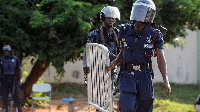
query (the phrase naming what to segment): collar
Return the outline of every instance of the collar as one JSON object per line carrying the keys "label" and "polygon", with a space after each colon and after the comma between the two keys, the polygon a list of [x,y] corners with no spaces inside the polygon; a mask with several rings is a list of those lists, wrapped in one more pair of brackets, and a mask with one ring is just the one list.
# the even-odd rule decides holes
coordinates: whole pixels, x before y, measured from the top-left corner
{"label": "collar", "polygon": [[129,25],[128,25],[126,34],[129,35],[133,35],[134,33],[133,29],[133,25],[131,24]]}
{"label": "collar", "polygon": [[103,26],[99,29],[101,30],[101,28],[103,28],[103,32],[104,36],[108,37],[106,36],[111,35],[115,34],[113,32],[114,28],[112,26],[113,31],[112,29],[109,33],[106,29],[105,26]]}
{"label": "collar", "polygon": [[144,29],[140,32],[140,34],[142,37],[148,35],[150,30],[150,25],[146,24],[148,25],[145,25]]}
{"label": "collar", "polygon": [[138,34],[133,31],[133,25],[131,23],[131,27],[129,27],[128,35],[136,35],[140,37],[143,37],[149,34],[150,29],[150,25],[146,24],[141,32],[139,33]]}

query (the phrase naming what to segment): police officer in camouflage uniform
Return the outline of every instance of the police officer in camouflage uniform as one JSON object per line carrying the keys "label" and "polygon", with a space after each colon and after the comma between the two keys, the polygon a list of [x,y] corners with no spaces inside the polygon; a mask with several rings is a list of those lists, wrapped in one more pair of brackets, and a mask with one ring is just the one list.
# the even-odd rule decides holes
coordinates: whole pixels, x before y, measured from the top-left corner
{"label": "police officer in camouflage uniform", "polygon": [[153,104],[154,96],[152,79],[151,62],[151,57],[157,56],[157,61],[158,67],[162,75],[163,79],[162,89],[166,92],[166,96],[169,96],[171,89],[168,78],[167,73],[166,61],[164,55],[163,48],[163,35],[160,30],[153,28],[152,25],[156,12],[156,7],[152,0],[137,0],[133,5],[130,18],[134,22],[131,24],[122,24],[119,29],[119,36],[120,42],[123,47],[123,49],[115,60],[111,62],[110,66],[106,68],[109,72],[116,64],[121,63],[120,78],[120,82],[119,87],[120,91],[119,106],[121,112],[152,112],[153,108]]}
{"label": "police officer in camouflage uniform", "polygon": [[[118,33],[118,29],[114,27],[113,26],[116,21],[116,20],[120,20],[120,13],[117,7],[109,6],[107,6],[103,8],[100,13],[100,18],[103,23],[103,27],[102,25],[99,29],[94,30],[89,33],[87,43],[97,43],[105,45],[108,49],[110,54],[110,60],[114,60],[119,52],[119,46]],[[87,78],[87,74],[89,73],[89,67],[87,67],[86,58],[86,54],[84,51],[83,60],[83,67],[84,73],[86,76]],[[113,80],[115,79],[116,75],[116,70],[112,70],[111,72]]]}
{"label": "police officer in camouflage uniform", "polygon": [[3,104],[5,108],[6,112],[9,112],[9,106],[8,95],[11,94],[18,111],[18,112],[22,112],[21,107],[21,100],[19,95],[20,91],[21,81],[20,81],[22,73],[21,70],[21,64],[19,59],[11,53],[11,49],[10,45],[7,45],[3,46],[4,55],[0,60],[0,72],[1,78],[4,80],[1,80],[3,88]]}

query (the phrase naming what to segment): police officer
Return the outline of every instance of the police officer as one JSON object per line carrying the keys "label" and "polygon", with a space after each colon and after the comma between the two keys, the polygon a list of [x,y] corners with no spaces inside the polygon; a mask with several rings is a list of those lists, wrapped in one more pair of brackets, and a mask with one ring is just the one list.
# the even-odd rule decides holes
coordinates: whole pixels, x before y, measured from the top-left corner
{"label": "police officer", "polygon": [[[97,43],[105,45],[108,49],[110,53],[110,60],[114,60],[119,52],[119,45],[118,34],[118,30],[117,28],[113,26],[116,21],[116,20],[120,20],[120,12],[118,8],[116,7],[111,6],[107,6],[103,8],[100,13],[100,18],[103,23],[103,25],[98,29],[94,30],[89,33],[87,43]],[[84,73],[86,76],[87,78],[87,74],[89,73],[89,67],[87,66],[86,59],[86,54],[84,51],[83,58],[83,67]],[[116,70],[112,70],[111,72],[113,80],[115,79],[116,75]]]}
{"label": "police officer", "polygon": [[6,112],[10,111],[9,110],[9,106],[8,108],[9,103],[8,99],[8,95],[11,94],[18,111],[18,112],[22,112],[21,107],[21,100],[19,95],[20,91],[21,81],[20,81],[22,73],[21,72],[21,64],[19,59],[11,53],[11,49],[10,45],[6,45],[2,47],[4,48],[3,49],[4,55],[5,56],[1,57],[0,62],[1,69],[0,70],[1,76],[3,76],[2,84],[3,88],[3,104],[5,108]]}
{"label": "police officer", "polygon": [[163,50],[163,35],[159,30],[152,27],[153,20],[156,14],[156,9],[155,5],[152,0],[137,0],[133,5],[130,18],[134,22],[131,24],[122,24],[119,29],[119,33],[120,43],[122,43],[123,50],[119,54],[117,58],[113,61],[111,63],[109,67],[106,67],[107,71],[111,70],[116,64],[121,63],[120,78],[120,91],[119,106],[121,112],[152,112],[153,108],[153,104],[154,96],[152,79],[151,64],[151,57],[157,56],[157,61],[158,67],[162,75],[163,79],[162,89],[166,92],[166,96],[169,96],[171,89],[168,78],[167,73],[167,68]]}

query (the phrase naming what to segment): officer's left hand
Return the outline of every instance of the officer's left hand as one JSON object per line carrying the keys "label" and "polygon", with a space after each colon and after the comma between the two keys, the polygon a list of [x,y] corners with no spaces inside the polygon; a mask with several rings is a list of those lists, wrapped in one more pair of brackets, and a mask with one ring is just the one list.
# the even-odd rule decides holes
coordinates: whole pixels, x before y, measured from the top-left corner
{"label": "officer's left hand", "polygon": [[169,83],[169,81],[164,81],[162,87],[162,92],[166,91],[164,92],[166,93],[165,96],[168,97],[170,95],[171,91],[171,87]]}

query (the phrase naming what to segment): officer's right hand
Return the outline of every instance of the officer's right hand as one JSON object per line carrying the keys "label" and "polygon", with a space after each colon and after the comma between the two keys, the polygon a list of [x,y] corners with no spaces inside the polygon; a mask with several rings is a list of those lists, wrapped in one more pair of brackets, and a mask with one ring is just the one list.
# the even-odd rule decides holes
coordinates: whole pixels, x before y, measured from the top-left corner
{"label": "officer's right hand", "polygon": [[84,75],[88,75],[90,72],[90,68],[88,66],[84,66],[86,67],[83,67]]}
{"label": "officer's right hand", "polygon": [[109,66],[105,65],[105,71],[108,72],[111,70],[111,66]]}
{"label": "officer's right hand", "polygon": [[166,91],[164,92],[166,93],[165,96],[168,97],[170,95],[171,91],[171,87],[169,83],[169,81],[164,81],[162,87],[162,92]]}
{"label": "officer's right hand", "polygon": [[105,71],[108,72],[114,68],[115,66],[111,61],[110,66],[105,65]]}

